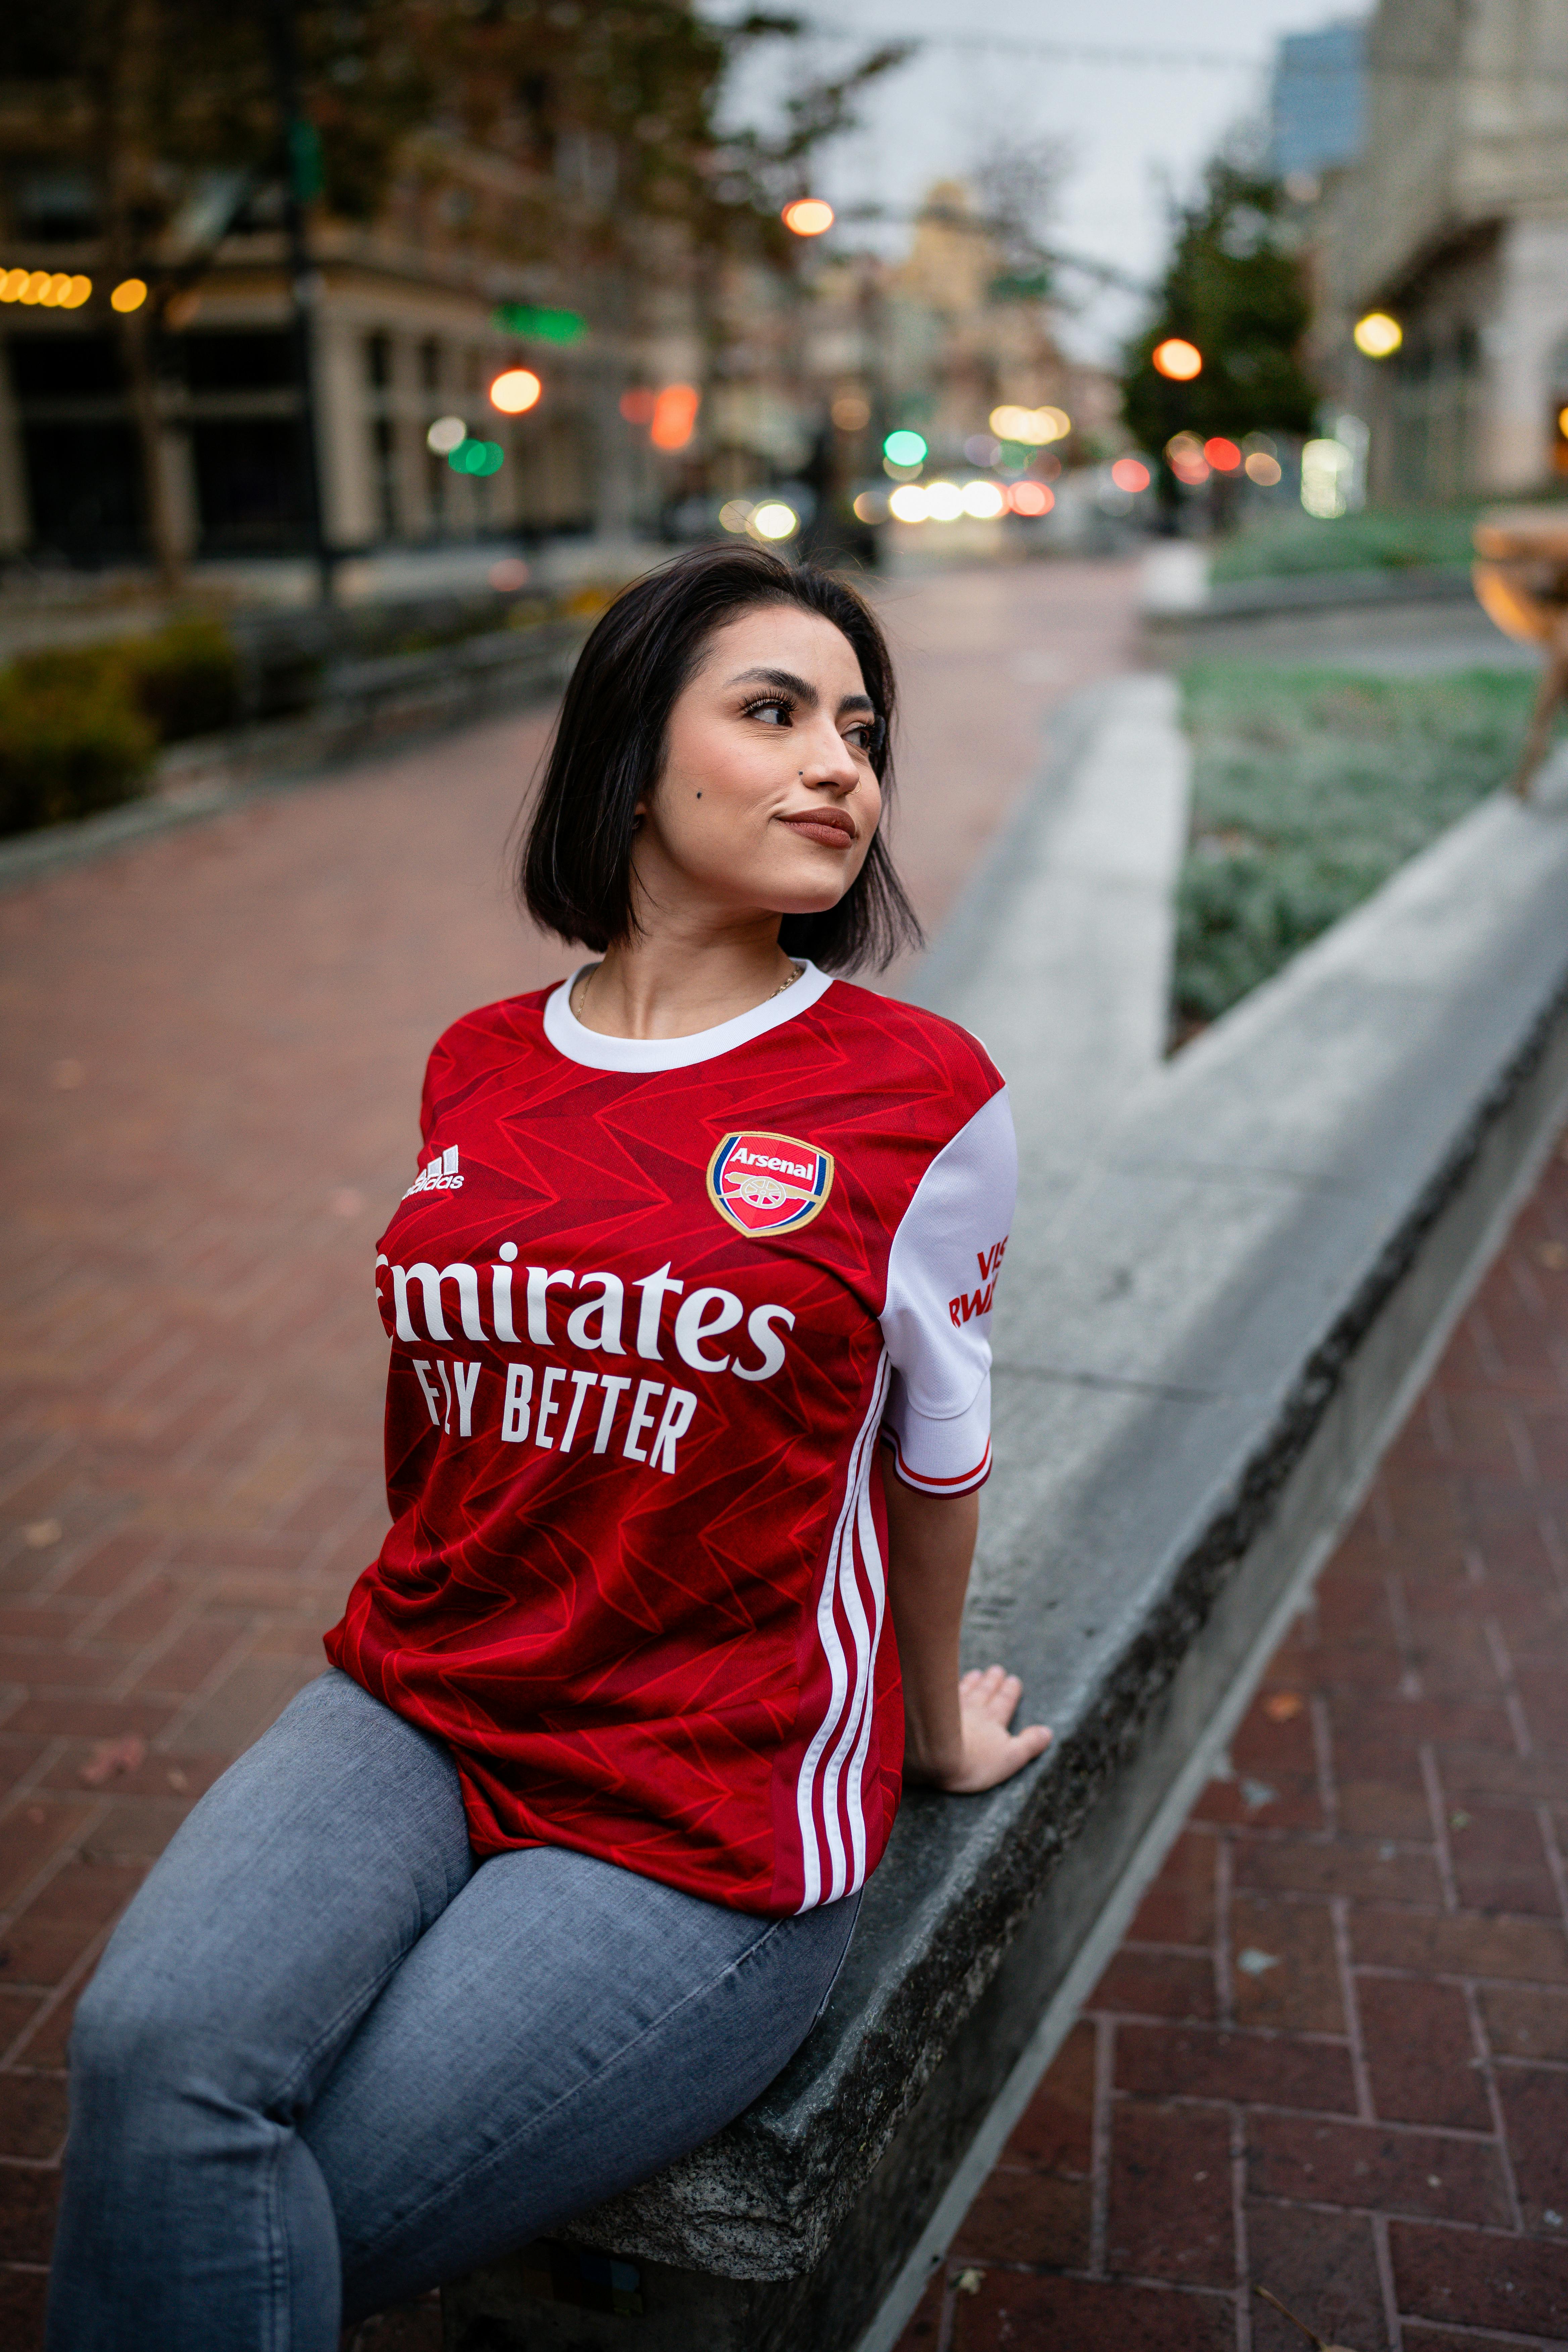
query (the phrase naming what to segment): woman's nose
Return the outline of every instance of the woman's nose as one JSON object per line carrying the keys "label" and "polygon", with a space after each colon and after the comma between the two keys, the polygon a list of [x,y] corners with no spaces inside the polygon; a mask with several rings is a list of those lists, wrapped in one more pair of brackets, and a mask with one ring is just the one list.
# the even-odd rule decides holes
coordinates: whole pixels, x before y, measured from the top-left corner
{"label": "woman's nose", "polygon": [[826,730],[820,742],[814,741],[810,747],[812,757],[800,772],[801,777],[814,785],[840,790],[852,789],[859,779],[859,770],[848,747],[836,730]]}

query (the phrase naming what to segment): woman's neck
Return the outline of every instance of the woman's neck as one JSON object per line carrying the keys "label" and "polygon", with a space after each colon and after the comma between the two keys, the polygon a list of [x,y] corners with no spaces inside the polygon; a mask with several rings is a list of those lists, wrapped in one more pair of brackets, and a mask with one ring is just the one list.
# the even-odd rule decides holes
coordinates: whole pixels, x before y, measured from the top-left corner
{"label": "woman's neck", "polygon": [[631,1039],[672,1039],[694,1034],[740,1016],[772,998],[798,969],[777,944],[778,918],[771,917],[738,929],[702,936],[663,928],[611,944],[601,961],[573,991],[572,1008],[581,1024],[600,1034]]}

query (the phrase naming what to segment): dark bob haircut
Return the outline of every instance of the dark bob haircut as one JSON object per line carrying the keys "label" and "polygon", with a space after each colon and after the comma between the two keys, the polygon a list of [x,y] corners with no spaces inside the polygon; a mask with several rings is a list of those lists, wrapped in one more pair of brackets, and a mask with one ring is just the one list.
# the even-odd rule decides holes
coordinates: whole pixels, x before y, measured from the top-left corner
{"label": "dark bob haircut", "polygon": [[[742,543],[695,549],[630,584],[605,611],[584,645],[571,677],[521,853],[517,888],[527,911],[544,928],[600,952],[635,928],[631,871],[635,809],[663,772],[669,715],[716,629],[750,610],[790,604],[832,622],[852,646],[879,718],[871,764],[886,796],[892,787],[891,739],[896,685],[886,641],[867,603],[842,580],[807,566],[793,566],[763,548]],[[857,877],[835,907],[819,913],[784,916],[779,939],[784,950],[831,970],[883,969],[902,948],[921,944],[921,929],[879,830]]]}

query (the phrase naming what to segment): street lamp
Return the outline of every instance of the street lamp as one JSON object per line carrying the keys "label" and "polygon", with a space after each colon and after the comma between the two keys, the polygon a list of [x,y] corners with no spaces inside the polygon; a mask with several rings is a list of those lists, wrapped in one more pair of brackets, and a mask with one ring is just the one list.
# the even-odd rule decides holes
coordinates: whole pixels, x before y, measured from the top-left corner
{"label": "street lamp", "polygon": [[793,235],[804,238],[816,237],[833,226],[836,213],[830,204],[819,198],[803,197],[792,201],[784,207],[781,215],[784,225]]}
{"label": "street lamp", "polygon": [[1373,311],[1365,315],[1357,321],[1352,330],[1352,339],[1358,350],[1365,356],[1379,361],[1390,357],[1403,343],[1403,330],[1397,321],[1388,314]]}
{"label": "street lamp", "polygon": [[749,529],[767,541],[780,541],[792,536],[799,529],[799,520],[794,509],[784,502],[775,500],[763,503],[755,508],[749,519]]}
{"label": "street lamp", "polygon": [[1152,354],[1152,362],[1156,372],[1173,382],[1188,382],[1197,377],[1204,367],[1202,354],[1194,345],[1182,338],[1167,338],[1156,346]]}
{"label": "street lamp", "polygon": [[539,403],[543,388],[541,379],[531,370],[515,366],[501,373],[491,383],[489,395],[491,404],[503,414],[517,415],[527,412]]}

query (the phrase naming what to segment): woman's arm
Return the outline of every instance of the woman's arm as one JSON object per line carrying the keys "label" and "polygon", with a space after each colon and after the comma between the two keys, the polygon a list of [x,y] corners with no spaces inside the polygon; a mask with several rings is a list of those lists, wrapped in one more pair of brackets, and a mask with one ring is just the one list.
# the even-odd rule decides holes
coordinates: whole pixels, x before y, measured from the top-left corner
{"label": "woman's arm", "polygon": [[889,1543],[889,1599],[901,1669],[906,1727],[905,1775],[955,1793],[979,1793],[1006,1780],[1044,1750],[1053,1736],[1047,1727],[1034,1724],[1015,1734],[1007,1728],[1021,1696],[1022,1683],[997,1664],[959,1676],[960,1626],[978,1524],[978,1494],[937,1498],[910,1487],[884,1463]]}

